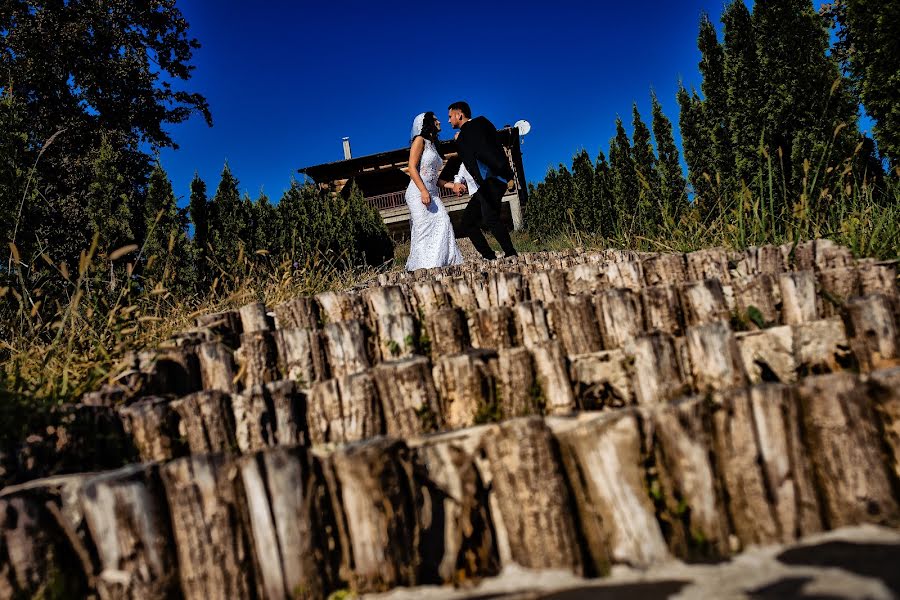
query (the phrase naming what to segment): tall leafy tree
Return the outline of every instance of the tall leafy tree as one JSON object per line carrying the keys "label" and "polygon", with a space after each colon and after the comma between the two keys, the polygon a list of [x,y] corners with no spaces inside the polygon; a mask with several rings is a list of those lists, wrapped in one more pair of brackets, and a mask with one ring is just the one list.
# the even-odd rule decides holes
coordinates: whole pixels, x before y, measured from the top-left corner
{"label": "tall leafy tree", "polygon": [[633,216],[637,214],[638,204],[639,183],[635,168],[631,144],[623,125],[621,118],[617,117],[616,124],[616,136],[611,140],[609,154],[612,179],[612,187],[616,205],[616,210],[620,212],[620,216]]}
{"label": "tall leafy tree", "polygon": [[714,25],[705,13],[701,19],[698,45],[701,55],[699,69],[703,79],[701,88],[704,96],[703,105],[703,125],[707,132],[712,149],[714,174],[719,188],[719,194],[728,194],[733,188],[732,174],[733,168],[733,153],[729,130],[728,117],[729,112],[725,65],[726,61],[724,49],[720,43]]}
{"label": "tall leafy tree", "polygon": [[654,198],[658,197],[659,191],[659,183],[657,171],[657,162],[652,143],[650,130],[644,122],[641,116],[636,103],[634,103],[632,111],[633,137],[633,159],[638,182],[638,195],[640,202],[639,207],[643,216],[647,215],[648,209]]}
{"label": "tall leafy tree", "polygon": [[584,231],[595,231],[598,226],[596,218],[597,214],[594,169],[593,163],[587,152],[583,149],[573,157],[572,167],[573,185],[573,195],[571,204],[573,213],[573,219],[577,228]]}
{"label": "tall leafy tree", "polygon": [[529,191],[529,201],[525,209],[525,223],[528,231],[538,236],[550,236],[564,230],[567,222],[566,209],[567,205],[560,193],[559,173],[551,166],[542,182]]}
{"label": "tall leafy tree", "polygon": [[595,214],[593,220],[598,232],[605,237],[609,237],[613,235],[616,223],[616,215],[612,176],[610,166],[604,153],[600,151],[595,162],[594,171],[594,200],[593,205]]}
{"label": "tall leafy tree", "polygon": [[715,169],[709,138],[705,135],[708,131],[704,126],[703,108],[701,100],[696,92],[690,93],[681,85],[677,93],[677,98],[680,110],[679,123],[685,160],[688,167],[688,176],[691,187],[694,193],[694,201],[695,205],[705,208],[717,203],[716,191],[714,183]]}
{"label": "tall leafy tree", "polygon": [[674,140],[672,123],[664,113],[656,94],[651,92],[652,127],[657,149],[658,159],[656,168],[659,188],[658,200],[663,206],[665,211],[673,220],[677,220],[687,207],[687,190],[678,150]]}
{"label": "tall leafy tree", "polygon": [[191,253],[190,242],[187,235],[187,215],[185,210],[179,209],[169,178],[162,166],[157,162],[150,176],[146,200],[145,216],[147,235],[143,251],[146,260],[143,272],[144,279],[150,286],[163,288],[184,293],[193,288],[195,275]]}
{"label": "tall leafy tree", "polygon": [[236,263],[243,244],[242,237],[246,229],[240,195],[238,189],[238,181],[232,173],[227,162],[223,168],[218,186],[209,206],[209,236],[211,252],[211,257],[215,262],[218,268],[225,268]]}
{"label": "tall leafy tree", "polygon": [[758,76],[759,62],[751,14],[743,0],[732,0],[726,7],[723,14],[725,56],[724,77],[727,90],[727,123],[734,155],[734,177],[736,186],[739,190],[741,185],[752,186],[760,168],[759,149],[762,132],[760,125],[764,100],[760,95]]}
{"label": "tall leafy tree", "polygon": [[193,226],[193,240],[194,253],[196,260],[195,265],[198,283],[204,284],[209,282],[208,248],[209,242],[209,200],[207,196],[207,187],[196,171],[190,185],[190,195],[188,212],[190,220]]}
{"label": "tall leafy tree", "polygon": [[882,153],[888,157],[894,167],[900,167],[900,103],[897,98],[900,87],[900,38],[897,34],[897,27],[900,22],[900,4],[892,0],[840,0],[823,6],[823,13],[834,21],[839,39],[834,52],[849,73],[859,99],[875,121],[874,134]]}
{"label": "tall leafy tree", "polygon": [[101,257],[108,257],[113,251],[130,243],[134,238],[131,225],[132,221],[130,194],[134,193],[131,184],[117,171],[117,164],[120,159],[119,153],[111,143],[108,136],[104,135],[99,148],[94,153],[91,163],[92,176],[87,195],[87,212],[90,218],[92,232],[98,235],[98,250]]}
{"label": "tall leafy tree", "polygon": [[277,259],[281,259],[282,251],[280,244],[280,231],[282,227],[281,216],[276,206],[272,205],[266,193],[262,192],[253,205],[256,239],[254,245],[255,249],[265,251]]}

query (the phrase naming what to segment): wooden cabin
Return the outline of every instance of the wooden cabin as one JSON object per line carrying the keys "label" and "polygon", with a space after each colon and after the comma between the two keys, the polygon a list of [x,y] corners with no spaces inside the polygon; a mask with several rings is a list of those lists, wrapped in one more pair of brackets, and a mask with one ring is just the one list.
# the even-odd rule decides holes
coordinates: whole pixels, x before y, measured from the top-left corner
{"label": "wooden cabin", "polygon": [[[298,171],[308,176],[321,188],[335,195],[349,196],[352,181],[362,192],[368,202],[378,209],[392,236],[402,239],[409,236],[409,212],[404,198],[410,179],[408,173],[409,147],[358,157],[351,157],[349,138],[344,138],[344,160],[306,167]],[[527,185],[525,179],[518,131],[510,126],[498,130],[498,136],[505,150],[515,176],[509,184],[507,192],[503,198],[503,219],[509,228],[517,230],[523,228],[523,213],[527,198]],[[440,142],[439,148],[445,159],[441,179],[452,180],[461,163],[454,140]],[[441,197],[457,230],[464,210],[470,198],[468,194],[458,197],[449,190],[441,189]]]}

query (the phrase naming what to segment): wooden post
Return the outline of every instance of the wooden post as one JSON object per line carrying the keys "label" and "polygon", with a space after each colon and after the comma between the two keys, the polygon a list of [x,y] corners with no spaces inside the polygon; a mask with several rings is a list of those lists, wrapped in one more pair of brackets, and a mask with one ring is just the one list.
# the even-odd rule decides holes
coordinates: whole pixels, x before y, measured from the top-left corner
{"label": "wooden post", "polygon": [[205,600],[209,598],[251,598],[258,593],[254,576],[254,563],[245,505],[237,479],[240,475],[231,458],[222,454],[184,457],[162,466],[161,473],[171,514],[171,522],[177,552],[181,590],[186,600]]}
{"label": "wooden post", "polygon": [[119,413],[125,430],[130,436],[143,462],[164,461],[187,454],[188,448],[181,438],[179,431],[180,418],[174,408],[172,401],[168,398],[148,396],[120,409]]}
{"label": "wooden post", "polygon": [[326,378],[328,372],[325,354],[319,332],[313,329],[285,328],[276,331],[274,335],[278,354],[278,368],[283,377],[295,381],[302,387],[308,387]]}
{"label": "wooden post", "polygon": [[604,348],[591,296],[580,294],[554,300],[548,304],[549,320],[556,337],[562,344],[566,354],[570,356],[598,351]]}
{"label": "wooden post", "polygon": [[853,366],[854,358],[850,350],[843,322],[836,320],[821,320],[799,325],[793,327],[794,343],[794,351],[799,376],[804,377],[811,374],[824,374],[839,371]]}
{"label": "wooden post", "polygon": [[871,400],[854,375],[845,373],[806,378],[798,388],[807,450],[812,460],[816,484],[820,491],[827,525],[832,528],[865,523],[873,523],[895,526],[900,518],[900,510],[894,497],[889,473],[883,459],[877,423]]}
{"label": "wooden post", "polygon": [[510,348],[498,350],[499,403],[501,408],[501,413],[506,418],[511,418],[536,414],[542,414],[544,398],[536,379],[533,359],[530,351],[525,348]]}
{"label": "wooden post", "polygon": [[790,325],[812,322],[819,318],[819,311],[817,307],[815,273],[809,270],[805,271],[790,272],[779,275],[778,280],[782,302],[782,314],[784,323]]}
{"label": "wooden post", "polygon": [[596,300],[596,309],[605,348],[609,349],[620,348],[633,339],[644,332],[644,321],[641,306],[640,298],[635,292],[625,289],[611,289],[598,296]]}
{"label": "wooden post", "polygon": [[641,298],[645,322],[646,332],[659,332],[677,336],[683,333],[683,319],[678,291],[673,285],[666,285],[654,285],[646,287],[641,290]]}
{"label": "wooden post", "polygon": [[657,333],[637,338],[626,345],[624,349],[626,356],[633,361],[632,371],[633,375],[632,383],[637,404],[647,407],[667,402],[683,395],[691,389],[690,364],[684,364],[676,347],[674,340],[671,336]]}
{"label": "wooden post", "polygon": [[385,430],[384,419],[374,379],[369,371],[319,382],[311,389],[307,409],[307,418],[311,444],[354,442],[383,434]]}
{"label": "wooden post", "polygon": [[336,583],[336,572],[340,549],[328,544],[328,537],[336,535],[334,520],[325,483],[313,460],[303,448],[276,448],[240,458],[237,465],[242,489],[246,498],[248,528],[251,534],[248,540],[253,549],[259,586],[264,594],[260,597],[272,599],[295,598],[323,598]]}
{"label": "wooden post", "polygon": [[96,582],[100,598],[166,599],[179,595],[177,563],[170,526],[168,509],[156,464],[130,466],[86,479],[78,494],[79,503],[99,559],[99,572]]}
{"label": "wooden post", "polygon": [[496,349],[513,347],[519,345],[512,309],[505,306],[500,307],[493,307],[474,311],[471,316],[470,329],[472,346],[476,348],[489,349]]}
{"label": "wooden post", "polygon": [[419,339],[417,324],[412,314],[405,313],[401,314],[390,314],[379,316],[377,320],[377,330],[379,338],[379,350],[382,361],[406,357],[418,353]]}
{"label": "wooden post", "polygon": [[242,389],[248,389],[256,385],[261,385],[278,379],[278,351],[273,331],[262,330],[241,334],[241,346],[235,352],[235,359],[239,367],[240,380],[243,384]]}
{"label": "wooden post", "polygon": [[708,323],[719,320],[728,320],[730,316],[721,282],[715,279],[700,280],[683,284],[680,289],[681,305],[683,310],[684,320],[687,327]]}
{"label": "wooden post", "polygon": [[545,413],[552,415],[568,414],[575,410],[576,403],[567,371],[564,351],[559,341],[553,341],[538,345],[530,349],[534,362],[536,379],[540,389],[538,404],[542,406]]}
{"label": "wooden post", "polygon": [[205,454],[215,452],[236,452],[238,447],[235,435],[235,425],[230,396],[224,392],[214,391],[205,391],[189,395],[172,402],[171,406],[177,413],[180,419],[179,430],[183,432],[191,454]]}
{"label": "wooden post", "polygon": [[517,304],[513,307],[515,318],[516,329],[521,333],[522,343],[527,349],[534,346],[551,340],[550,331],[546,311],[540,301],[525,301]]}
{"label": "wooden post", "polygon": [[853,299],[844,304],[843,319],[850,346],[860,368],[864,372],[900,365],[900,330],[887,297],[879,293]]}
{"label": "wooden post", "polygon": [[555,433],[575,499],[582,533],[595,571],[602,575],[608,574],[613,564],[625,564],[637,568],[645,568],[665,560],[670,556],[646,486],[646,476],[643,467],[642,443],[637,415],[628,409],[578,422]]}
{"label": "wooden post", "polygon": [[695,388],[702,393],[730,389],[746,385],[747,381],[736,340],[726,322],[719,321],[704,325],[688,328],[686,334],[687,344],[692,366],[692,375]]}
{"label": "wooden post", "polygon": [[443,425],[437,396],[428,360],[423,357],[411,357],[406,359],[383,362],[372,370],[385,417],[386,433],[391,436],[404,438],[439,430]]}
{"label": "wooden post", "polygon": [[666,285],[676,285],[687,280],[687,275],[685,255],[681,254],[656,254],[642,260],[642,270],[644,274],[644,281],[647,286]]}
{"label": "wooden post", "polygon": [[591,353],[571,357],[570,376],[574,387],[577,404],[581,410],[602,410],[608,408],[620,408],[633,403],[633,393],[627,366],[625,353],[620,349],[615,350]]}
{"label": "wooden post", "polygon": [[467,427],[480,422],[497,421],[503,418],[497,395],[497,382],[495,378],[497,354],[493,351],[474,350],[466,353],[440,357],[436,359],[433,370],[434,380],[438,393],[440,412],[447,428],[452,429]]}
{"label": "wooden post", "polygon": [[492,488],[499,510],[493,517],[502,521],[507,534],[512,561],[527,568],[538,569],[565,569],[580,574],[582,570],[581,552],[578,544],[570,499],[563,472],[550,431],[540,417],[527,417],[502,422],[494,435],[485,436],[484,442],[492,474]]}
{"label": "wooden post", "polygon": [[700,281],[710,279],[717,279],[723,284],[728,283],[730,279],[730,275],[727,252],[724,248],[710,248],[689,253],[685,255],[688,279],[690,281]]}
{"label": "wooden post", "polygon": [[793,383],[797,378],[797,364],[794,351],[794,330],[788,326],[782,326],[759,331],[739,333],[735,335],[743,367],[751,383],[774,382]]}
{"label": "wooden post", "polygon": [[367,351],[364,329],[359,320],[348,321],[332,322],[324,327],[323,333],[330,371],[334,377],[338,377],[362,371],[371,365]]}
{"label": "wooden post", "polygon": [[431,348],[431,355],[435,357],[462,352],[469,347],[469,338],[464,314],[460,308],[447,308],[436,311],[429,316],[426,322],[426,327]]}
{"label": "wooden post", "polygon": [[644,437],[648,440],[654,463],[650,471],[650,493],[657,501],[657,511],[663,523],[671,550],[677,557],[688,560],[726,556],[730,553],[728,520],[716,471],[710,461],[712,443],[709,407],[705,399],[693,397],[672,404],[657,406],[647,410],[645,424],[650,428]]}
{"label": "wooden post", "polygon": [[338,507],[338,524],[344,556],[341,567],[341,577],[349,582],[352,590],[358,593],[385,591],[397,586],[418,584],[419,575],[420,549],[420,535],[418,507],[421,503],[420,494],[413,478],[413,468],[410,451],[402,441],[389,438],[378,438],[359,443],[340,447],[328,458],[325,473]]}
{"label": "wooden post", "polygon": [[541,301],[545,305],[557,298],[567,295],[566,278],[565,272],[560,270],[543,270],[532,274],[528,279],[528,286],[531,299]]}
{"label": "wooden post", "polygon": [[274,321],[268,314],[265,304],[259,302],[244,305],[240,309],[240,317],[242,325],[242,332],[245,334],[262,331],[269,331],[274,329]]}
{"label": "wooden post", "polygon": [[274,307],[275,318],[278,329],[299,329],[318,330],[320,319],[318,305],[312,297],[300,296],[284,302]]}
{"label": "wooden post", "polygon": [[236,391],[235,371],[234,358],[231,350],[222,342],[210,342],[199,345],[197,350],[202,381],[203,390],[216,390],[230,393]]}

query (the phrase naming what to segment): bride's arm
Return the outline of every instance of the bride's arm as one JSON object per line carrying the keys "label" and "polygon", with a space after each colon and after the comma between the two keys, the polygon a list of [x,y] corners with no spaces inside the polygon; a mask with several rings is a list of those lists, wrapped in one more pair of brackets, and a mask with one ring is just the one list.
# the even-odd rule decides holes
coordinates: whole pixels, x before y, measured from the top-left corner
{"label": "bride's arm", "polygon": [[416,136],[413,141],[410,148],[410,154],[408,164],[408,173],[414,183],[421,193],[421,200],[424,205],[429,205],[431,201],[431,197],[419,173],[419,166],[424,150],[424,139],[420,136]]}

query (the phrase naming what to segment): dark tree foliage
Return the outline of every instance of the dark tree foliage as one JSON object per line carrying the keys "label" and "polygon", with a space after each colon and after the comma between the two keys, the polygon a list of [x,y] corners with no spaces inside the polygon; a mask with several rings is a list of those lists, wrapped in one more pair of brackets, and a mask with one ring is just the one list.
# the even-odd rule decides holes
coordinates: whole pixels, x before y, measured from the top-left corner
{"label": "dark tree foliage", "polygon": [[572,212],[572,218],[577,228],[583,231],[593,232],[599,228],[599,208],[596,202],[596,198],[594,164],[586,151],[582,150],[573,157],[572,168],[573,185]]}
{"label": "dark tree foliage", "polygon": [[651,93],[652,119],[652,127],[656,145],[658,158],[656,164],[656,169],[658,181],[658,200],[665,215],[675,223],[688,206],[688,199],[686,185],[680,161],[679,152],[675,143],[672,124],[668,117],[663,112],[662,107],[655,93]]}
{"label": "dark tree foliage", "polygon": [[190,186],[190,197],[188,211],[189,217],[193,227],[193,236],[192,241],[196,274],[198,285],[206,285],[210,282],[208,261],[209,245],[209,199],[207,195],[207,186],[196,172]]}
{"label": "dark tree foliage", "polygon": [[595,221],[596,231],[605,237],[613,235],[617,218],[615,208],[615,203],[611,171],[605,155],[600,151],[594,166],[594,195]]}
{"label": "dark tree foliage", "polygon": [[232,173],[227,162],[223,168],[218,186],[214,195],[209,204],[209,226],[210,256],[216,271],[220,269],[225,270],[231,265],[238,264],[240,255],[245,252],[246,240],[244,236],[247,226],[241,198],[238,189],[238,181]]}
{"label": "dark tree foliage", "polygon": [[616,118],[616,136],[611,140],[609,156],[611,170],[613,195],[616,203],[616,210],[621,212],[621,216],[631,218],[638,214],[639,202],[638,198],[639,190],[639,183],[634,161],[631,143],[624,128],[621,118]]}
{"label": "dark tree foliage", "polygon": [[822,6],[822,13],[833,22],[837,29],[838,40],[834,53],[848,72],[858,99],[875,121],[874,134],[882,154],[888,158],[894,167],[900,167],[900,103],[897,98],[900,93],[900,36],[897,32],[900,27],[900,4],[894,0],[840,0]]}
{"label": "dark tree foliage", "polygon": [[639,201],[638,208],[642,217],[649,213],[651,204],[659,194],[659,179],[657,171],[657,163],[652,143],[650,130],[644,122],[638,110],[636,102],[632,107],[633,143],[633,148],[632,152],[638,185],[638,195]]}
{"label": "dark tree foliage", "polygon": [[187,235],[188,211],[178,208],[169,177],[158,162],[150,176],[148,187],[144,216],[147,234],[142,254],[144,259],[143,278],[146,285],[153,288],[165,289],[184,294],[193,290],[196,275],[191,255],[191,245]]}
{"label": "dark tree foliage", "polygon": [[729,194],[735,187],[732,179],[733,151],[728,122],[728,91],[726,81],[726,58],[723,46],[719,42],[715,28],[708,16],[704,14],[701,19],[698,46],[702,57],[698,67],[703,79],[701,87],[704,96],[702,125],[712,145],[713,169],[710,173],[718,181],[718,195]]}

